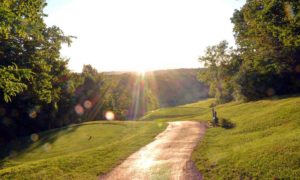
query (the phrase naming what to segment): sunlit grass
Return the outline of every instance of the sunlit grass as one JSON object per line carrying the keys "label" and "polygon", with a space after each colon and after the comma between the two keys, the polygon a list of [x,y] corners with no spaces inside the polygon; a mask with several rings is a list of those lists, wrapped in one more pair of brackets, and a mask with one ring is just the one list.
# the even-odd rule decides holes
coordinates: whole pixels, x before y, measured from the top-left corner
{"label": "sunlit grass", "polygon": [[[108,122],[94,122],[77,125],[54,130],[39,134],[39,140],[33,143],[30,136],[22,139],[17,142],[12,143],[8,146],[11,152],[11,156],[5,159],[1,162],[0,179],[96,179],[98,175],[105,173],[114,167],[124,159],[141,147],[152,141],[154,137],[166,127],[166,124],[154,122],[121,122],[112,121]],[[3,148],[1,153],[4,153]]]}
{"label": "sunlit grass", "polygon": [[[207,119],[208,119],[211,111],[208,107],[214,102],[214,99],[208,99],[208,100],[196,102],[196,103],[189,104],[181,106],[165,108],[163,108],[153,111],[150,112],[140,119],[143,120],[153,120],[167,122],[167,121],[188,120],[194,120],[207,121]],[[199,115],[205,115],[208,117],[199,119]]]}
{"label": "sunlit grass", "polygon": [[[217,106],[217,110],[219,118],[226,118],[236,125],[231,129],[224,129],[220,127],[208,129],[203,140],[199,145],[193,155],[193,159],[201,173],[203,174],[205,179],[248,179],[252,178],[267,179],[296,179],[300,177],[300,96],[293,97],[268,99],[264,100],[246,103],[241,103],[235,102]],[[207,122],[211,120],[211,109],[208,107],[213,103],[214,99],[177,107],[160,109],[150,113],[142,119],[147,120],[156,120],[162,122],[176,120],[194,120]]]}
{"label": "sunlit grass", "polygon": [[219,106],[217,109],[219,116],[229,119],[237,126],[230,130],[219,128],[210,129],[207,133],[203,141],[194,154],[194,159],[198,167],[204,174],[208,178],[250,178],[258,178],[267,179],[278,178],[282,179],[287,178],[295,179],[300,177],[300,138],[300,97],[292,97],[290,98],[265,100],[246,103],[231,103]]}

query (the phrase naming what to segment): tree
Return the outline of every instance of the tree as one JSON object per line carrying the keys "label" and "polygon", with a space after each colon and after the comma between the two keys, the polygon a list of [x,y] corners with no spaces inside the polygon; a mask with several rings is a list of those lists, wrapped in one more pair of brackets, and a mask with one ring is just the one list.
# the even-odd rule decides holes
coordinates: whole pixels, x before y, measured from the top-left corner
{"label": "tree", "polygon": [[[58,106],[63,87],[67,82],[67,78],[70,72],[67,68],[67,60],[60,57],[61,43],[71,44],[71,36],[65,36],[61,30],[57,26],[47,27],[43,19],[45,16],[43,9],[46,5],[45,0],[32,0],[28,1],[10,0],[0,0],[0,69],[1,73],[0,86],[0,108],[5,110],[5,114],[0,117],[9,119],[8,123],[0,125],[0,129],[9,129],[13,132],[12,136],[19,135],[38,130],[45,129],[57,114]],[[35,118],[38,121],[30,121]]]}
{"label": "tree", "polygon": [[32,74],[30,70],[26,69],[17,69],[19,68],[15,65],[11,65],[6,67],[0,68],[0,80],[1,78],[0,85],[0,91],[2,91],[3,95],[3,97],[1,97],[2,101],[6,102],[11,102],[13,96],[16,96],[17,94],[22,92],[28,88],[28,87],[25,83],[21,83],[25,80],[29,81],[32,77]]}
{"label": "tree", "polygon": [[219,102],[222,103],[227,102],[233,99],[232,92],[233,94],[233,89],[232,78],[239,69],[240,64],[241,60],[239,56],[233,49],[228,47],[228,41],[222,41],[218,44],[207,48],[204,55],[199,58],[199,61],[202,62],[207,69],[199,72],[199,79],[209,84],[210,88],[209,94],[216,97]]}
{"label": "tree", "polygon": [[240,11],[236,11],[233,16],[232,21],[234,24],[234,30],[237,43],[243,53],[243,56],[248,60],[252,67],[263,73],[274,72],[290,71],[295,64],[295,53],[297,53],[300,41],[299,28],[300,28],[299,10],[296,9],[299,3],[287,1],[279,0],[272,1],[268,0],[261,1],[247,1],[247,2]]}
{"label": "tree", "polygon": [[[237,91],[243,99],[251,100],[277,94],[293,93],[298,92],[300,87],[296,79],[299,79],[299,73],[295,72],[297,67],[300,63],[299,54],[300,56],[300,4],[298,0],[262,0],[260,1],[248,0],[241,10],[236,10],[231,20],[234,25],[234,30],[237,46],[243,61],[239,73],[236,78]],[[275,93],[269,93],[270,89]]]}
{"label": "tree", "polygon": [[227,44],[223,42],[216,46],[208,47],[205,55],[200,57],[200,61],[205,63],[208,69],[199,77],[210,84],[211,92],[220,102],[225,102],[233,98],[237,100],[254,100],[271,96],[300,92],[300,82],[299,84],[300,73],[299,69],[300,65],[300,4],[298,0],[247,0],[246,4],[239,10],[235,11],[231,20],[234,25],[234,35],[236,40],[237,48],[226,54]]}

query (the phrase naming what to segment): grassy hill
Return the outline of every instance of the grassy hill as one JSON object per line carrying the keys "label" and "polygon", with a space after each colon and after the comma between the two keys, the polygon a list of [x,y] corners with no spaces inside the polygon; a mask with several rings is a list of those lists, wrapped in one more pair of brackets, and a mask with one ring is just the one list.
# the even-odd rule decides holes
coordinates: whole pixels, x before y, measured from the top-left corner
{"label": "grassy hill", "polygon": [[[97,175],[105,173],[138,149],[153,140],[154,137],[166,127],[166,121],[186,120],[211,121],[211,105],[215,99],[209,99],[186,105],[159,109],[149,113],[138,122],[94,122],[70,126],[38,134],[38,141],[36,136],[26,137],[10,143],[6,151],[1,147],[0,154],[2,158],[1,162],[0,179],[83,179],[95,179]],[[300,96],[276,98],[244,103],[234,102],[217,106],[216,110],[220,119],[225,119],[235,125],[229,129],[219,127],[208,129],[205,136],[193,154],[192,158],[200,171],[206,179],[297,179],[300,175]]]}
{"label": "grassy hill", "polygon": [[152,141],[154,137],[166,127],[166,123],[148,122],[115,122],[93,122],[70,126],[26,137],[10,143],[8,146],[0,148],[0,156],[3,158],[0,162],[0,179],[95,179],[99,175],[107,172],[136,150]]}
{"label": "grassy hill", "polygon": [[[266,179],[295,179],[300,178],[300,96],[294,97],[276,98],[246,103],[239,103],[235,102],[217,106],[217,110],[219,118],[225,118],[236,126],[231,129],[227,129],[220,127],[208,129],[204,139],[193,154],[193,159],[199,169],[206,179],[249,179],[253,178]],[[143,120],[171,121],[176,120],[186,120],[209,121],[211,118],[211,112],[210,105],[214,102],[213,98],[206,101],[201,101],[196,103],[177,107],[160,109],[150,113],[143,118]]]}

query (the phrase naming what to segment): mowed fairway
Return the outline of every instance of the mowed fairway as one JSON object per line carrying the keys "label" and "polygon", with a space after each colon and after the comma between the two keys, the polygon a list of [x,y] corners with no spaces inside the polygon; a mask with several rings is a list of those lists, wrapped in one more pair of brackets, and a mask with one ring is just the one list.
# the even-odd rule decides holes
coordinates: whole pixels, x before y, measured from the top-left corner
{"label": "mowed fairway", "polygon": [[98,121],[65,127],[36,135],[20,139],[9,144],[9,149],[1,147],[1,156],[10,155],[1,160],[0,179],[96,179],[98,175],[106,173],[135,151],[152,141],[156,135],[165,129],[166,123],[150,122],[120,122],[115,121],[107,122],[100,122]]}
{"label": "mowed fairway", "polygon": [[[216,108],[219,118],[225,118],[234,124],[235,128],[225,129],[220,127],[208,129],[203,139],[193,154],[193,160],[205,179],[266,179],[299,179],[300,175],[300,96],[293,97],[276,98],[244,103],[233,102],[217,106]],[[161,109],[148,114],[142,120],[156,120],[160,122],[176,120],[187,120],[210,121],[211,117],[211,110],[210,106],[214,99],[207,100],[183,106]]]}

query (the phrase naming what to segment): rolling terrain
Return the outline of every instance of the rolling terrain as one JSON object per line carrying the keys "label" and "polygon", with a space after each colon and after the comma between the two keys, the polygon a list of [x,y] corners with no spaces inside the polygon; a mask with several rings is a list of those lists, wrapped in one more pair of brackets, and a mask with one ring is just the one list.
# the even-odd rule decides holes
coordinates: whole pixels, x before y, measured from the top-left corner
{"label": "rolling terrain", "polygon": [[[150,112],[138,121],[127,121],[93,122],[70,126],[38,134],[38,139],[34,136],[22,138],[12,142],[8,146],[9,151],[1,151],[2,157],[0,175],[1,179],[32,179],[67,178],[78,179],[82,178],[91,179],[108,172],[137,150],[154,140],[155,136],[164,130],[168,121],[199,121],[209,123],[211,118],[211,105],[215,102],[214,98],[194,103],[175,107],[163,108]],[[258,179],[297,179],[300,175],[300,142],[299,138],[300,132],[300,97],[296,96],[273,98],[245,103],[239,102],[234,102],[216,106],[220,122],[218,127],[208,128],[205,135],[196,148],[192,155],[192,160],[205,179]]]}
{"label": "rolling terrain", "polygon": [[[223,127],[212,128],[208,129],[203,139],[194,152],[192,158],[199,170],[206,179],[268,179],[296,179],[300,177],[300,168],[299,164],[300,160],[300,96],[286,97],[268,99],[244,103],[234,102],[216,106],[219,118]],[[215,99],[210,99],[192,104],[170,108],[164,108],[150,113],[141,119],[144,120],[155,120],[160,122],[186,120],[204,121],[209,122],[211,118],[211,105]],[[226,118],[226,121],[221,120]]]}
{"label": "rolling terrain", "polygon": [[28,137],[21,138],[12,142],[5,147],[1,147],[0,156],[1,154],[0,169],[0,179],[96,179],[97,176],[107,172],[136,150],[152,141],[154,137],[166,127],[166,123],[148,122],[93,122],[70,126],[41,133],[32,135]]}

